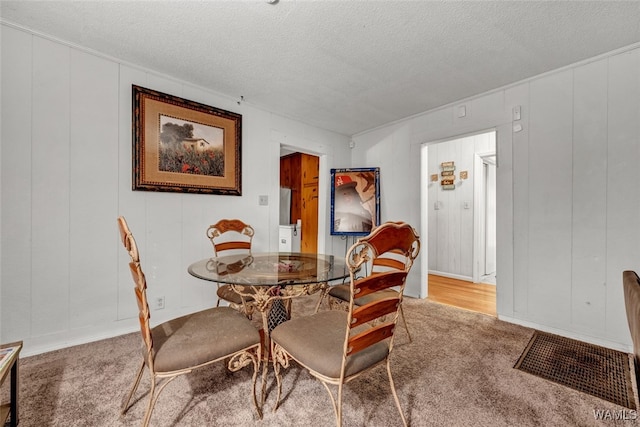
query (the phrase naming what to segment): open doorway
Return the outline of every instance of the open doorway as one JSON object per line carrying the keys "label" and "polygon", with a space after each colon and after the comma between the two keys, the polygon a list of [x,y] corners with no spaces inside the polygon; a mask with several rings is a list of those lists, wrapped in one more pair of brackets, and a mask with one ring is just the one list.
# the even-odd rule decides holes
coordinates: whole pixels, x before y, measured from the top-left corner
{"label": "open doorway", "polygon": [[318,214],[319,192],[319,166],[320,158],[314,155],[297,152],[293,152],[281,148],[280,165],[280,221],[279,250],[291,252],[318,253]]}
{"label": "open doorway", "polygon": [[474,259],[473,283],[483,283],[496,284],[496,164],[495,150],[485,153],[475,153],[474,174],[478,178],[474,183],[474,198],[477,202],[474,207],[474,248],[476,255]]}
{"label": "open doorway", "polygon": [[425,285],[427,298],[447,304],[495,315],[496,255],[496,169],[495,153],[496,131],[492,130],[480,133],[431,142],[422,147],[422,160],[423,175],[428,183],[422,194],[422,222],[427,225],[427,258],[428,280]]}

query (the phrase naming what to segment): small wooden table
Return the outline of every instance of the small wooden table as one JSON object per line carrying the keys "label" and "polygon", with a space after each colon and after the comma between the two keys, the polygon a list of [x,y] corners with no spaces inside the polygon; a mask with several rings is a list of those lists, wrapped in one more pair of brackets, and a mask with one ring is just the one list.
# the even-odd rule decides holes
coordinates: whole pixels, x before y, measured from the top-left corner
{"label": "small wooden table", "polygon": [[10,372],[10,402],[0,406],[0,425],[5,425],[7,418],[11,415],[9,425],[12,427],[17,427],[19,418],[18,413],[18,366],[19,354],[23,345],[22,341],[5,344],[0,345],[0,386],[2,385]]}

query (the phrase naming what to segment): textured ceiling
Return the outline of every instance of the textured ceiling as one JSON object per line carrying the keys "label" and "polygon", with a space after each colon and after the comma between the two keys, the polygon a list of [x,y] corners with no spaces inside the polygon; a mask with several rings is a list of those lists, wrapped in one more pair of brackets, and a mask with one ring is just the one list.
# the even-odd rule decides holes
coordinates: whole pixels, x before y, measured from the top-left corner
{"label": "textured ceiling", "polygon": [[136,1],[118,2],[96,1],[1,1],[0,8],[1,21],[39,32],[212,90],[280,114],[347,135],[354,134],[640,41],[640,2],[528,1],[302,1],[280,0],[273,4],[263,1]]}

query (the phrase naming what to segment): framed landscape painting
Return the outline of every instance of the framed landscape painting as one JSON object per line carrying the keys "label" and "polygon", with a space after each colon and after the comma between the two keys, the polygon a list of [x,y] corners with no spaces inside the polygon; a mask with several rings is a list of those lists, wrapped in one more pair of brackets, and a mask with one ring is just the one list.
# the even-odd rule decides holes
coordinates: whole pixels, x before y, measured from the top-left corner
{"label": "framed landscape painting", "polygon": [[183,192],[234,195],[241,195],[241,115],[174,96],[133,85],[133,190]]}
{"label": "framed landscape painting", "polygon": [[331,169],[331,235],[364,236],[369,234],[373,229],[380,224],[380,168],[352,168],[348,169]]}

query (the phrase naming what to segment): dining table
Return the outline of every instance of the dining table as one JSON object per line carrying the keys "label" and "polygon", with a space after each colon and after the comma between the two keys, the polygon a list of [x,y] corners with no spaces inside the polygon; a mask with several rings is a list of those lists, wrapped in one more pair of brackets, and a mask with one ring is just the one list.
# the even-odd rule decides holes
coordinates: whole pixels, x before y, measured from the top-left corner
{"label": "dining table", "polygon": [[[312,253],[280,252],[265,252],[240,255],[231,255],[206,258],[190,264],[187,271],[193,276],[207,281],[230,285],[233,290],[246,298],[252,298],[256,308],[262,315],[262,331],[265,361],[268,362],[270,352],[270,331],[280,322],[288,320],[278,313],[283,307],[290,316],[291,299],[320,292],[320,296],[316,305],[316,312],[328,291],[330,282],[349,278],[349,270],[343,257],[336,258],[332,255]],[[264,405],[265,387],[265,380],[268,368],[266,362],[263,370],[262,402]]]}
{"label": "dining table", "polygon": [[253,299],[256,308],[262,315],[266,349],[269,345],[269,331],[275,326],[272,318],[271,325],[269,317],[275,304],[289,301],[293,298],[322,292],[316,306],[317,311],[332,281],[343,280],[349,277],[349,270],[343,258],[325,254],[288,252],[266,252],[247,255],[231,255],[206,258],[193,263],[188,268],[189,274],[203,280],[230,285],[233,290],[246,298]]}

